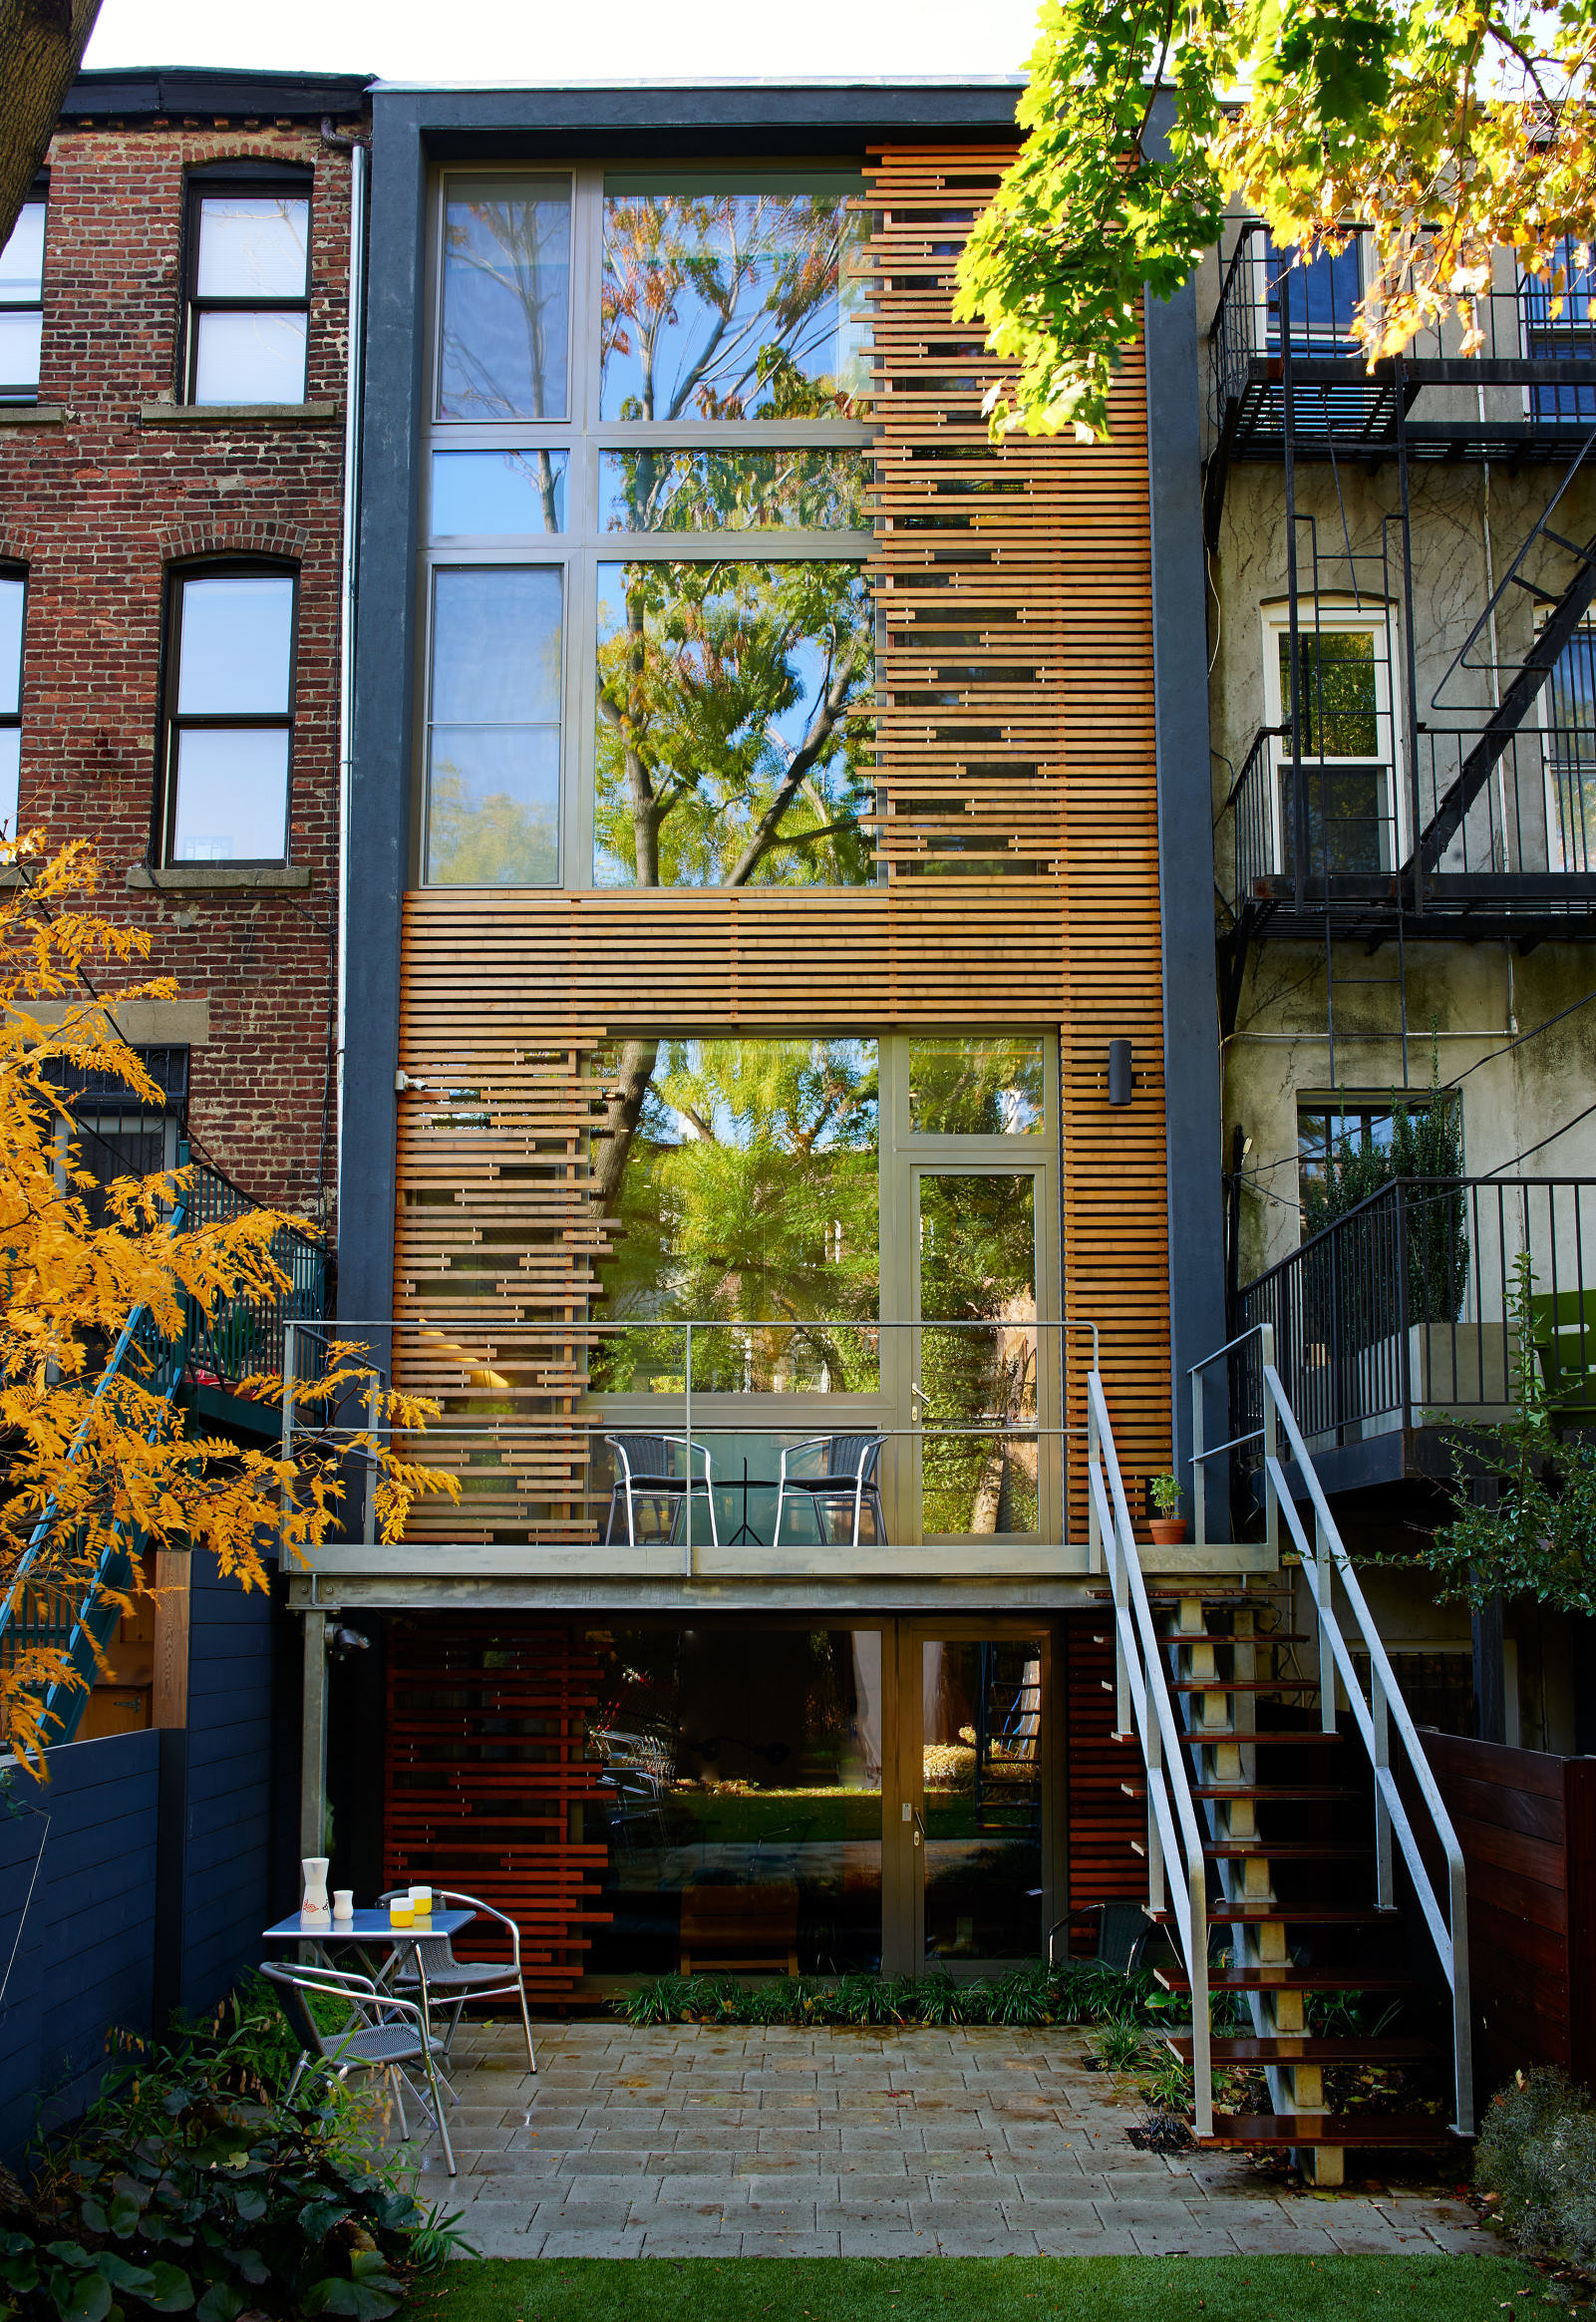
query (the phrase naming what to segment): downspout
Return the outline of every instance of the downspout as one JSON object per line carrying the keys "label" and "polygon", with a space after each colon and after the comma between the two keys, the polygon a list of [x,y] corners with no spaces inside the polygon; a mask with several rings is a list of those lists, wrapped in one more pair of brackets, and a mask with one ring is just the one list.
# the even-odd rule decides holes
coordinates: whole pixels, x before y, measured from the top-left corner
{"label": "downspout", "polygon": [[355,646],[358,593],[358,548],[360,422],[363,392],[363,344],[368,147],[356,140],[351,148],[348,349],[343,475],[342,563],[340,609],[339,731],[338,921],[335,1038],[336,1076],[336,1143],[335,1195],[340,1228],[343,1215],[342,1190],[345,1060],[347,1025],[348,922]]}

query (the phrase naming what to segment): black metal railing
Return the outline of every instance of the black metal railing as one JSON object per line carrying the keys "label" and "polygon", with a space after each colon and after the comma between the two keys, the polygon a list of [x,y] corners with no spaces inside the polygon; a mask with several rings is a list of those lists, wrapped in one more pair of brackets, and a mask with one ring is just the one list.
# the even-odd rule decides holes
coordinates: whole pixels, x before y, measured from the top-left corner
{"label": "black metal railing", "polygon": [[[1555,1423],[1570,1426],[1596,1425],[1596,1178],[1396,1178],[1241,1290],[1234,1325],[1238,1335],[1267,1322],[1274,1330],[1275,1364],[1311,1449],[1426,1424],[1431,1417],[1493,1422],[1511,1415],[1521,1394],[1523,1362],[1534,1360]],[[1236,1354],[1231,1380],[1233,1435],[1259,1425],[1263,1393],[1254,1337]],[[1520,1319],[1519,1266],[1528,1254],[1530,1343],[1526,1346]]]}
{"label": "black metal railing", "polygon": [[[327,1254],[324,1245],[296,1226],[281,1225],[272,1234],[270,1252],[287,1286],[259,1296],[241,1295],[222,1300],[208,1316],[189,1302],[184,1351],[185,1372],[190,1382],[231,1386],[253,1375],[283,1376],[286,1326],[298,1322],[320,1322],[327,1313]],[[185,1219],[189,1228],[237,1218],[257,1205],[209,1164],[193,1163]],[[319,1332],[303,1334],[296,1347],[296,1370],[301,1378],[318,1377],[325,1366],[324,1335]]]}
{"label": "black metal railing", "polygon": [[1292,766],[1289,726],[1261,728],[1225,798],[1220,821],[1228,819],[1232,900],[1236,907],[1294,884],[1298,854],[1303,856],[1306,878],[1322,892],[1326,881],[1359,882],[1363,891],[1397,893],[1392,874],[1412,870],[1417,852],[1427,879],[1453,879],[1514,881],[1554,896],[1560,884],[1596,878],[1596,725],[1535,725],[1513,733],[1482,767],[1480,728],[1423,728],[1416,737],[1417,779],[1407,783],[1387,764],[1303,756],[1298,770]]}
{"label": "black metal railing", "polygon": [[[1353,330],[1366,271],[1363,248],[1369,229],[1354,226],[1341,253],[1323,253],[1305,268],[1292,263],[1293,250],[1277,250],[1263,221],[1242,222],[1221,267],[1221,291],[1210,328],[1212,413],[1216,433],[1224,430],[1226,415],[1288,352],[1294,363],[1345,362],[1363,372],[1366,358]],[[1517,275],[1504,255],[1501,276],[1473,302],[1477,343],[1464,355],[1462,324],[1454,320],[1420,331],[1406,352],[1411,363],[1458,359],[1535,366],[1540,376],[1524,376],[1525,418],[1565,429],[1596,423],[1596,272],[1577,265],[1577,252],[1568,252],[1560,280]],[[1369,424],[1368,395],[1350,375],[1345,387],[1317,374],[1303,382],[1298,424]]]}

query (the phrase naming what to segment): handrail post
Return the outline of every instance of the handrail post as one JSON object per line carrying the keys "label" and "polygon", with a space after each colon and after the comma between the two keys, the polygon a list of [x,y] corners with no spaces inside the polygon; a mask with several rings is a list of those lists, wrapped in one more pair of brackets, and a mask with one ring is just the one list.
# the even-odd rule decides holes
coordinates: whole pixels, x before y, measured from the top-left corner
{"label": "handrail post", "polygon": [[1390,1776],[1390,1743],[1387,1693],[1378,1660],[1371,1655],[1371,1704],[1374,1742],[1377,1908],[1390,1909],[1395,1906],[1392,1845],[1392,1818],[1388,1792]]}
{"label": "handrail post", "polygon": [[693,1323],[689,1320],[685,1323],[686,1343],[684,1391],[685,1405],[684,1431],[686,1440],[684,1454],[686,1473],[685,1511],[685,1576],[691,1579],[695,1572],[693,1538],[693,1449],[692,1408],[693,1380]]}
{"label": "handrail post", "polygon": [[1200,1365],[1191,1374],[1192,1400],[1192,1496],[1194,1540],[1200,1550],[1207,1545],[1205,1510],[1205,1470],[1203,1410],[1203,1375]]}
{"label": "handrail post", "polygon": [[[297,1326],[292,1320],[285,1324],[283,1354],[283,1391],[281,1412],[280,1457],[285,1468],[291,1463],[295,1414],[294,1392],[297,1352]],[[280,1520],[279,1551],[282,1547],[289,1502],[289,1485],[285,1476],[280,1493]]]}
{"label": "handrail post", "polygon": [[1094,1474],[1101,1474],[1101,1455],[1096,1407],[1089,1394],[1088,1411],[1088,1447],[1089,1569],[1097,1575],[1105,1570],[1105,1549],[1099,1517],[1097,1496],[1091,1488]]}
{"label": "handrail post", "polygon": [[1278,1567],[1279,1553],[1279,1506],[1275,1476],[1279,1447],[1278,1421],[1273,1383],[1275,1374],[1274,1328],[1265,1322],[1259,1328],[1262,1389],[1262,1447],[1265,1488],[1265,1537],[1271,1563]]}

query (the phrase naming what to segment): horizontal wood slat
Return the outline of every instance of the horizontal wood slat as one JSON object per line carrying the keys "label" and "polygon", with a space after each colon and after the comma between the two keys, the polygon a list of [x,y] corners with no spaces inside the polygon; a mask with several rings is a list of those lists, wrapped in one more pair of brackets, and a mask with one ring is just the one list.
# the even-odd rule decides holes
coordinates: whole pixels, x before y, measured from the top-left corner
{"label": "horizontal wood slat", "polygon": [[[599,1663],[566,1626],[452,1616],[447,1620],[394,1619],[388,1630],[384,1853],[385,1885],[419,1880],[473,1894],[505,1912],[520,1928],[527,1993],[544,2000],[567,1994],[583,1972],[589,1925],[608,1923],[610,1914],[597,1908],[608,1849],[581,1838],[582,1810],[601,1798],[601,1768],[586,1757],[589,1714],[596,1705]],[[458,1957],[502,1958],[504,1942],[488,1921],[456,1940]]]}
{"label": "horizontal wood slat", "polygon": [[[423,1502],[411,1535],[465,1541],[591,1540],[596,1510],[580,1429],[537,1440],[503,1423],[570,1417],[582,1383],[580,1328],[604,1234],[592,1200],[593,1055],[605,1035],[1029,1025],[1061,1031],[1065,1306],[1097,1324],[1117,1451],[1130,1484],[1167,1463],[1169,1427],[1167,1256],[1145,411],[1140,346],[1126,348],[1109,447],[1018,437],[992,447],[980,406],[997,366],[974,329],[952,323],[953,266],[971,222],[996,188],[1009,149],[880,148],[870,159],[875,487],[870,579],[880,617],[876,709],[878,885],[842,890],[420,891],[405,901],[401,1064],[424,1088],[402,1100],[395,1313],[434,1334],[399,1334],[398,1375],[448,1406],[426,1449],[462,1477],[462,1508]],[[1128,1110],[1107,1106],[1107,1051],[1113,1037],[1132,1040],[1139,1086]],[[1087,1339],[1070,1343],[1068,1418],[1085,1430]],[[1087,1529],[1080,1460],[1070,1477],[1071,1537]]]}
{"label": "horizontal wood slat", "polygon": [[1134,1847],[1146,1839],[1146,1805],[1125,1795],[1125,1784],[1139,1784],[1144,1775],[1136,1745],[1115,1740],[1115,1660],[1111,1638],[1101,1614],[1068,1615],[1065,1624],[1068,1849],[1068,1906],[1073,1950],[1095,1948],[1098,1922],[1093,1906],[1106,1901],[1143,1898],[1146,1893],[1146,1864]]}

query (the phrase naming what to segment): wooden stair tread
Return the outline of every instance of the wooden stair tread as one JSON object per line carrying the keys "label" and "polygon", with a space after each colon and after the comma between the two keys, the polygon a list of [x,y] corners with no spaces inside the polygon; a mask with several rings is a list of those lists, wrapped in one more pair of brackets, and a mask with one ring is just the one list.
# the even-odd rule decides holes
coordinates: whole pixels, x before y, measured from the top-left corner
{"label": "wooden stair tread", "polygon": [[1321,1729],[1285,1730],[1261,1730],[1253,1732],[1237,1732],[1229,1728],[1201,1728],[1188,1731],[1180,1738],[1186,1747],[1202,1747],[1221,1742],[1269,1747],[1292,1746],[1316,1746],[1340,1743],[1345,1738],[1338,1732],[1327,1732]]}
{"label": "wooden stair tread", "polygon": [[1374,1850],[1368,1843],[1308,1840],[1276,1841],[1261,1837],[1237,1837],[1207,1840],[1203,1847],[1204,1855],[1212,1859],[1260,1857],[1266,1859],[1297,1860],[1311,1859],[1336,1860],[1366,1856]]}
{"label": "wooden stair tread", "polygon": [[[1209,1970],[1209,1990],[1256,1991],[1376,1990],[1381,1991],[1411,1990],[1412,1978],[1407,1975],[1338,1969],[1299,1968],[1291,1965],[1269,1965]],[[1181,1967],[1155,1968],[1157,1981],[1171,1992],[1189,1992],[1189,1978]]]}
{"label": "wooden stair tread", "polygon": [[1284,2115],[1215,2115],[1212,2136],[1194,2140],[1201,2147],[1270,2146],[1274,2147],[1411,2148],[1455,2145],[1459,2142],[1453,2129],[1429,2114],[1345,2115],[1288,2114]]}
{"label": "wooden stair tread", "polygon": [[[1192,1784],[1189,1791],[1193,1798],[1217,1801],[1276,1801],[1298,1803],[1333,1804],[1357,1799],[1361,1794],[1348,1786],[1331,1786],[1215,1784]],[[1144,1788],[1137,1795],[1144,1795]]]}
{"label": "wooden stair tread", "polygon": [[[1365,1907],[1296,1905],[1254,1901],[1239,1903],[1214,1902],[1208,1905],[1207,1917],[1210,1927],[1280,1923],[1290,1925],[1369,1925],[1395,1920],[1399,1915],[1396,1911],[1383,1912],[1372,1906]],[[1159,1911],[1146,1914],[1153,1923],[1173,1923],[1169,1912]]]}
{"label": "wooden stair tread", "polygon": [[[1202,1678],[1191,1677],[1166,1679],[1167,1692],[1182,1695],[1232,1693],[1242,1695],[1258,1695],[1280,1693],[1317,1693],[1321,1690],[1318,1678],[1300,1678],[1285,1676],[1244,1679],[1216,1675]],[[1103,1692],[1114,1693],[1117,1689],[1117,1679],[1105,1678],[1100,1681]]]}
{"label": "wooden stair tread", "polygon": [[[1369,2038],[1281,2034],[1268,2036],[1216,2037],[1210,2040],[1210,2061],[1215,2065],[1388,2065],[1440,2062],[1443,2051],[1426,2039],[1385,2036]],[[1191,2034],[1167,2034],[1164,2045],[1173,2053],[1190,2063],[1193,2046]]]}

